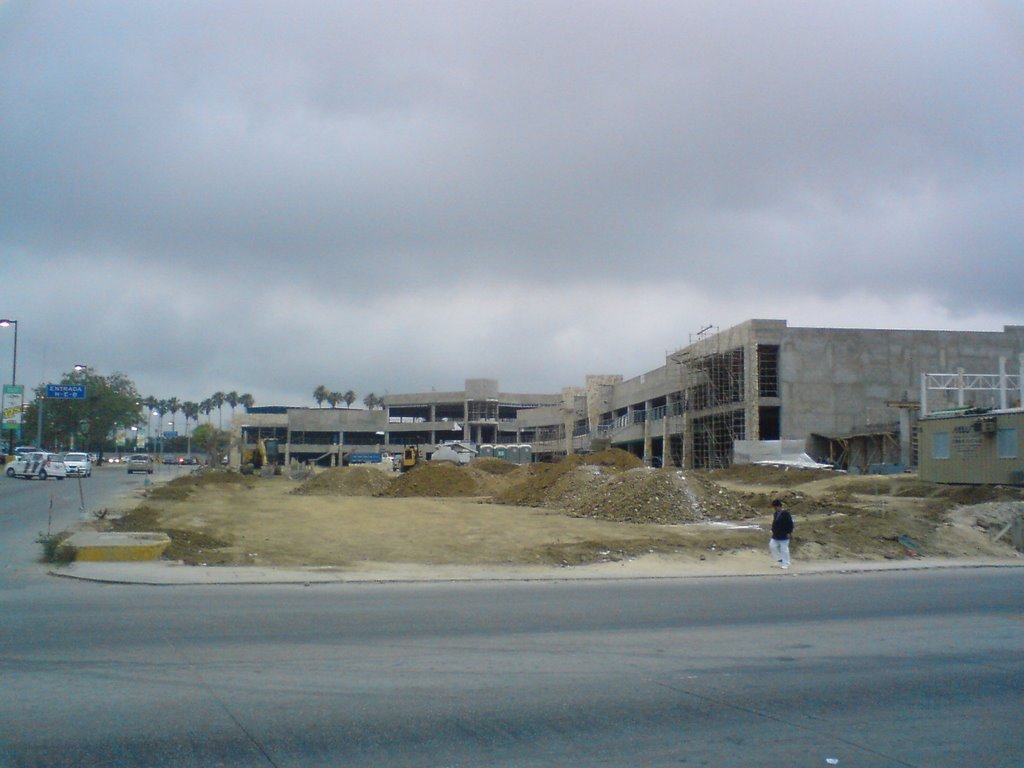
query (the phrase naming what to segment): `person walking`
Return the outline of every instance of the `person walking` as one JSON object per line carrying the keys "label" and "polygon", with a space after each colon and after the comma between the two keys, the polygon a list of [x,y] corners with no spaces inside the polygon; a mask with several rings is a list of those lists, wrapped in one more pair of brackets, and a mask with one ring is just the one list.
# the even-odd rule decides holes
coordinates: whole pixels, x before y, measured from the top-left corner
{"label": "person walking", "polygon": [[791,514],[783,506],[781,500],[776,499],[771,502],[774,511],[771,529],[772,534],[769,544],[770,553],[776,562],[780,563],[782,569],[790,568],[790,536],[795,528]]}

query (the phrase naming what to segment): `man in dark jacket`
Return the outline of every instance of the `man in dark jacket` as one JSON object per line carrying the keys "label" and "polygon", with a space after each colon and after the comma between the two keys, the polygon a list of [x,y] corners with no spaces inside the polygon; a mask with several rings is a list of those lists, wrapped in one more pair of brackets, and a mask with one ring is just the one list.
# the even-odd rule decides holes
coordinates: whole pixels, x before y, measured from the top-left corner
{"label": "man in dark jacket", "polygon": [[777,499],[772,502],[774,512],[772,524],[772,536],[769,542],[769,547],[772,557],[779,563],[783,569],[788,569],[790,565],[789,539],[794,527],[792,516],[784,507],[781,500]]}

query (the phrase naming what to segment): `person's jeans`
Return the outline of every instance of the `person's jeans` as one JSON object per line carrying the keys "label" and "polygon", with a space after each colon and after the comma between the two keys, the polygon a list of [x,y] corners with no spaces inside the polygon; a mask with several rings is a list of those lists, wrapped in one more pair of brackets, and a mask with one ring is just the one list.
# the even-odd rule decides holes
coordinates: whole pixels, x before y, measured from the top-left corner
{"label": "person's jeans", "polygon": [[781,563],[783,568],[788,568],[790,564],[789,540],[777,540],[773,538],[769,542],[769,549],[774,560]]}

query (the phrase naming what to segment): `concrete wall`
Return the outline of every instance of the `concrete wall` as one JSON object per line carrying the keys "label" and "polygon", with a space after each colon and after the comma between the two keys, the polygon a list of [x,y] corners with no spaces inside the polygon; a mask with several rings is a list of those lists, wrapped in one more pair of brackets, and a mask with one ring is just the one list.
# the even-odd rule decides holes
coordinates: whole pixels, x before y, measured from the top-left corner
{"label": "concrete wall", "polygon": [[[782,437],[796,439],[811,434],[840,435],[875,425],[890,424],[899,421],[899,410],[885,406],[887,401],[919,399],[921,373],[953,372],[960,366],[974,373],[997,373],[1000,356],[1014,358],[1024,350],[1024,327],[1014,326],[999,332],[916,331],[859,329],[790,328],[785,331],[780,347],[780,382],[782,389]],[[929,396],[929,408],[950,407],[952,395],[933,393]],[[994,394],[975,393],[976,405],[995,405]]]}

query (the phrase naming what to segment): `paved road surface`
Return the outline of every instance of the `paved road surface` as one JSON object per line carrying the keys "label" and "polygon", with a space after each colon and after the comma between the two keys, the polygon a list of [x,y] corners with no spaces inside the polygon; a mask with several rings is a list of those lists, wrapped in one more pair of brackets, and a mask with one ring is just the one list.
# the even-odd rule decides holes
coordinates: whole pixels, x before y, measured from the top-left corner
{"label": "paved road surface", "polygon": [[116,586],[52,579],[0,593],[0,765],[6,766],[557,766],[827,766],[989,766],[1024,766],[1024,568],[909,573],[576,583],[161,587]]}
{"label": "paved road surface", "polygon": [[94,470],[90,478],[49,479],[45,481],[16,479],[0,475],[0,590],[35,582],[44,576],[45,570],[37,562],[42,550],[34,540],[48,529],[57,532],[69,528],[83,518],[88,519],[94,511],[112,507],[142,490],[148,482],[161,482],[189,469],[162,465],[152,475],[128,474],[123,467],[109,465]]}

